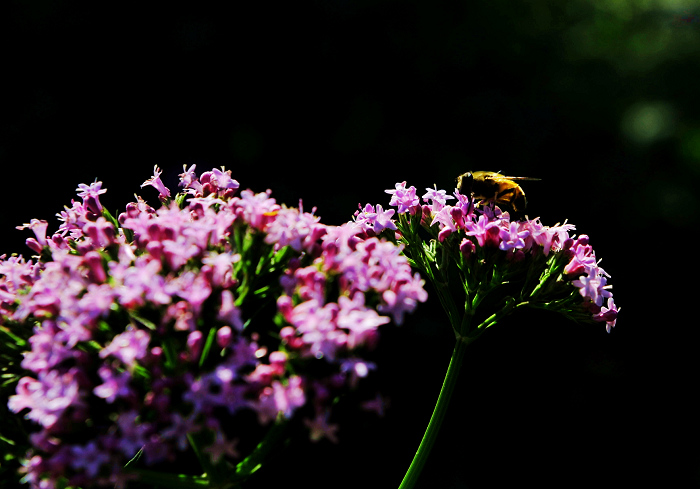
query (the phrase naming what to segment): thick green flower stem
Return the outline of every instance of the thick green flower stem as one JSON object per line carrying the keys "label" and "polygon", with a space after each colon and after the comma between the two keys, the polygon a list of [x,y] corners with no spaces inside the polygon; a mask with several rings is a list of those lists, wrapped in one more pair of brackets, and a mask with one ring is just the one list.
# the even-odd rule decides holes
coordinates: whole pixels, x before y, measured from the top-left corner
{"label": "thick green flower stem", "polygon": [[421,442],[412,462],[405,475],[398,489],[412,489],[415,485],[418,479],[438,435],[439,430],[450,402],[451,396],[456,385],[459,372],[460,371],[466,347],[469,342],[466,338],[460,338],[457,342],[436,404],[432,415]]}

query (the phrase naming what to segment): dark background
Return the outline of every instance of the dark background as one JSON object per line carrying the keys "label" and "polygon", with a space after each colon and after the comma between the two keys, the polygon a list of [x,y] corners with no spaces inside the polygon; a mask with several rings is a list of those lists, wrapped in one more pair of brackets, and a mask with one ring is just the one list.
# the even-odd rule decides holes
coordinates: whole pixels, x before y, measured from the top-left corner
{"label": "dark background", "polygon": [[[526,312],[498,325],[470,348],[453,405],[418,487],[477,488],[532,483],[539,487],[630,486],[643,482],[670,487],[700,487],[700,449],[698,445],[696,269],[700,156],[700,8],[637,8],[630,2],[580,1],[421,2],[330,0],[286,2],[194,2],[184,6],[177,3],[18,0],[3,2],[0,30],[3,91],[0,97],[0,162],[4,199],[0,253],[32,254],[22,243],[30,234],[13,229],[35,217],[51,221],[50,232],[58,226],[54,215],[75,196],[76,185],[100,179],[108,190],[101,201],[116,214],[138,193],[156,204],[155,190],[138,188],[158,164],[172,190],[183,165],[197,164],[198,172],[224,165],[243,186],[261,192],[269,187],[280,202],[316,207],[325,224],[339,224],[349,219],[360,203],[389,204],[384,190],[404,180],[422,190],[434,184],[451,191],[456,175],[468,170],[489,170],[543,179],[526,185],[531,214],[550,226],[567,219],[590,238],[614,286],[616,303],[622,308],[617,328],[608,336],[601,325],[575,325],[559,317]],[[377,381],[393,401],[384,420],[341,414],[340,445],[298,443],[259,476],[258,487],[300,482],[307,487],[397,487],[423,434],[453,348],[442,311],[427,303],[400,329],[384,335]]]}

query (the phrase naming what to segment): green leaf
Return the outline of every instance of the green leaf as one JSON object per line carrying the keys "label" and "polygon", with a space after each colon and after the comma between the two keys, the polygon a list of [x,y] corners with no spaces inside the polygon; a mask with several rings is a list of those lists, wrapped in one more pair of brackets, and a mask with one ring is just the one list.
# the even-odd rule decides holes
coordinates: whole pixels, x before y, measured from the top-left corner
{"label": "green leaf", "polygon": [[157,330],[157,326],[151,321],[135,313],[130,311],[129,313],[129,317],[135,320],[140,323],[147,328],[153,331]]}
{"label": "green leaf", "polygon": [[114,226],[118,229],[119,228],[119,224],[116,218],[114,218],[112,214],[109,212],[107,208],[103,206],[102,211],[102,216]]}
{"label": "green leaf", "polygon": [[200,355],[199,367],[201,368],[204,364],[208,356],[216,337],[216,328],[212,327],[209,331],[206,341],[203,347],[201,357]]}

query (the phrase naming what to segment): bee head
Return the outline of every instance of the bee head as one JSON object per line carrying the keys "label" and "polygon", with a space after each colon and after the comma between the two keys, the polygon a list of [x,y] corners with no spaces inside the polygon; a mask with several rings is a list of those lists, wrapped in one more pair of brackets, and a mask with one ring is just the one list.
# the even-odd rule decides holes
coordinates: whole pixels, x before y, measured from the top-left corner
{"label": "bee head", "polygon": [[460,193],[465,194],[471,193],[473,182],[473,176],[471,172],[467,172],[457,177],[457,189]]}

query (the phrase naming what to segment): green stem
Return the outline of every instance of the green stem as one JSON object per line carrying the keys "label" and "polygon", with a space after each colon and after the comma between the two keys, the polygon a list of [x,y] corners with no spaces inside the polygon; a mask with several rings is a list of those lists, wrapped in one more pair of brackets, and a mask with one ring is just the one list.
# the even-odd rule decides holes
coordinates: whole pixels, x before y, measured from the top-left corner
{"label": "green stem", "polygon": [[525,301],[516,303],[514,299],[509,299],[505,306],[500,310],[492,315],[481,323],[476,329],[482,332],[486,329],[494,325],[499,321],[506,316],[510,314],[516,309],[522,307],[531,306],[530,302]]}
{"label": "green stem", "polygon": [[468,341],[461,339],[457,341],[436,405],[421,442],[412,462],[405,475],[398,489],[412,489],[415,485],[430,453],[436,439],[450,401],[451,396],[454,391]]}
{"label": "green stem", "polygon": [[279,443],[285,433],[288,422],[281,414],[268,431],[263,440],[259,443],[251,454],[238,464],[235,470],[237,478],[242,479],[246,478],[258,470],[265,459],[270,453]]}

